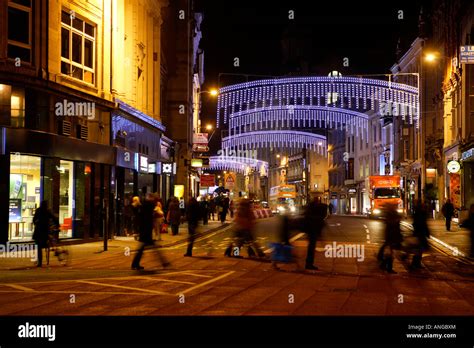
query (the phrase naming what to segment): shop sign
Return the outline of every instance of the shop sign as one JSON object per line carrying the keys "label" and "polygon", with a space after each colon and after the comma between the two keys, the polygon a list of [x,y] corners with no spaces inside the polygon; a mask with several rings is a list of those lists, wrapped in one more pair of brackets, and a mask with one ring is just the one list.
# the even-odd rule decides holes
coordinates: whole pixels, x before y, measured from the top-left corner
{"label": "shop sign", "polygon": [[148,173],[148,158],[140,155],[140,162],[139,160],[140,167],[140,171]]}
{"label": "shop sign", "polygon": [[460,169],[460,165],[458,161],[453,160],[448,162],[447,167],[449,173],[458,173]]}
{"label": "shop sign", "polygon": [[162,161],[161,166],[161,173],[164,174],[173,174],[173,164],[171,163],[163,163]]}
{"label": "shop sign", "polygon": [[348,189],[348,193],[354,194],[357,193],[357,189],[353,188],[349,188],[351,189]]}
{"label": "shop sign", "polygon": [[22,217],[21,216],[21,199],[10,199],[9,202],[9,222],[21,222]]}
{"label": "shop sign", "polygon": [[201,175],[200,178],[200,185],[203,187],[211,187],[215,186],[215,175],[213,174],[207,174],[205,175]]}
{"label": "shop sign", "polygon": [[474,46],[460,46],[460,63],[463,64],[470,64],[474,63]]}
{"label": "shop sign", "polygon": [[193,144],[207,146],[208,144],[208,133],[194,133],[193,136]]}
{"label": "shop sign", "polygon": [[116,165],[122,167],[132,169],[137,169],[135,162],[135,160],[136,154],[132,151],[126,150],[119,147],[116,147]]}
{"label": "shop sign", "polygon": [[156,173],[156,163],[149,163],[148,166],[148,173]]}
{"label": "shop sign", "polygon": [[472,148],[462,153],[461,159],[464,160],[466,160],[472,157],[474,157],[474,148]]}

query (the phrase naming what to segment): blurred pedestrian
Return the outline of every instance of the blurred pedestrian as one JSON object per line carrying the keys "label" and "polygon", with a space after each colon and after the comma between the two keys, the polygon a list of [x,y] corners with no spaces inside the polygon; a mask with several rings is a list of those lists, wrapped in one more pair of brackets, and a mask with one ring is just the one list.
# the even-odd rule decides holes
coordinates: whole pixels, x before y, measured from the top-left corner
{"label": "blurred pedestrian", "polygon": [[330,202],[328,206],[329,214],[332,215],[333,213],[333,211],[334,207],[332,203]]}
{"label": "blurred pedestrian", "polygon": [[216,204],[215,199],[211,197],[209,203],[209,214],[208,219],[212,219],[214,222],[214,216],[216,209]]}
{"label": "blurred pedestrian", "polygon": [[132,226],[133,234],[137,236],[140,232],[140,223],[139,218],[140,220],[140,214],[141,204],[140,199],[137,195],[132,198],[132,205],[131,203],[132,209]]}
{"label": "blurred pedestrian", "polygon": [[[156,202],[155,198],[152,194],[148,193],[145,198],[144,202],[142,203],[141,208],[139,214],[139,241],[140,243],[137,254],[135,256],[132,262],[132,269],[137,270],[141,270],[145,268],[140,265],[141,258],[142,258],[145,247],[154,245],[153,237],[154,219],[154,213],[156,206]],[[166,267],[170,265],[170,263],[166,261],[165,257],[157,250],[158,257],[163,267]]]}
{"label": "blurred pedestrian", "polygon": [[197,231],[198,223],[201,217],[199,204],[193,196],[189,201],[186,211],[186,214],[188,226],[188,231],[189,235],[187,251],[184,255],[186,257],[191,257],[192,255],[193,246]]}
{"label": "blurred pedestrian", "polygon": [[413,218],[413,235],[417,240],[417,246],[415,250],[411,265],[411,268],[421,268],[422,266],[421,262],[423,252],[429,249],[428,239],[430,235],[428,226],[427,222],[428,216],[428,212],[426,206],[421,201],[417,201],[415,205],[414,213]]}
{"label": "blurred pedestrian", "polygon": [[161,240],[161,236],[162,228],[164,221],[164,214],[161,197],[158,193],[154,193],[153,197],[155,204],[154,212],[153,216],[154,220],[153,220],[155,240]]}
{"label": "blurred pedestrian", "polygon": [[206,196],[203,196],[200,202],[201,215],[203,220],[203,225],[207,225],[209,216],[208,217],[209,211],[209,203]]}
{"label": "blurred pedestrian", "polygon": [[230,201],[228,197],[226,197],[220,201],[221,206],[220,213],[220,219],[222,224],[225,223],[228,212],[229,211]]}
{"label": "blurred pedestrian", "polygon": [[[255,217],[251,202],[247,199],[243,199],[239,201],[234,222],[234,237],[230,244],[225,251],[225,256],[240,256],[240,248],[245,245],[247,246],[248,257],[252,257],[256,255],[260,257],[265,257],[265,255],[256,241],[254,234],[255,222]],[[237,255],[232,255],[233,247],[237,247],[239,251]]]}
{"label": "blurred pedestrian", "polygon": [[40,203],[40,207],[36,209],[33,219],[34,227],[35,225],[34,232],[32,238],[35,242],[37,246],[37,267],[42,267],[43,253],[43,249],[48,247],[49,236],[51,231],[51,227],[54,226],[54,230],[59,230],[59,222],[58,218],[54,215],[48,207],[48,202],[45,200]]}
{"label": "blurred pedestrian", "polygon": [[461,227],[469,229],[470,233],[470,242],[471,240],[470,255],[472,257],[474,257],[474,204],[471,204],[469,211],[469,215],[468,218],[461,223],[460,226]]}
{"label": "blurred pedestrian", "polygon": [[234,200],[230,200],[229,206],[230,218],[233,219],[234,215],[234,208],[235,208],[234,204]]}
{"label": "blurred pedestrian", "polygon": [[393,250],[397,250],[401,249],[401,244],[403,240],[400,227],[401,216],[397,211],[397,204],[387,204],[385,207],[385,240],[383,244],[379,250],[377,257],[380,263],[380,268],[389,272],[390,273],[396,273],[393,269]]}
{"label": "blurred pedestrian", "polygon": [[176,197],[172,197],[169,205],[168,210],[167,220],[171,227],[172,233],[172,235],[178,235],[179,231],[179,227],[181,218],[181,213],[179,207],[179,202],[177,198]]}
{"label": "blurred pedestrian", "polygon": [[321,234],[325,224],[325,219],[327,216],[328,206],[321,202],[320,198],[315,198],[306,206],[304,216],[304,228],[309,240],[308,243],[307,254],[305,268],[309,270],[318,270],[318,267],[314,265],[314,260],[316,244],[318,238]]}
{"label": "blurred pedestrian", "polygon": [[444,204],[442,208],[442,212],[446,220],[446,230],[449,231],[450,231],[451,225],[451,220],[454,215],[454,206],[451,202],[450,199],[447,199],[445,204]]}

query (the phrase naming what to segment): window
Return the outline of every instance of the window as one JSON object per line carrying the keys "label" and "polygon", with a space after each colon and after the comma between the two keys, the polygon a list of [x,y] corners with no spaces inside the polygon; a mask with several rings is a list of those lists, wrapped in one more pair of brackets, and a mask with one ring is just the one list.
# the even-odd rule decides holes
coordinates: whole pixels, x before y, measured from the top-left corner
{"label": "window", "polygon": [[7,52],[8,58],[16,59],[19,58],[23,62],[32,63],[32,58],[31,54],[32,46],[32,7],[31,0],[10,0],[8,3],[8,47]]}
{"label": "window", "polygon": [[25,125],[25,94],[23,89],[12,87],[11,98],[11,127],[18,127],[23,128]]}
{"label": "window", "polygon": [[62,11],[61,16],[61,73],[75,78],[91,84],[95,84],[95,30],[95,26],[66,11]]}

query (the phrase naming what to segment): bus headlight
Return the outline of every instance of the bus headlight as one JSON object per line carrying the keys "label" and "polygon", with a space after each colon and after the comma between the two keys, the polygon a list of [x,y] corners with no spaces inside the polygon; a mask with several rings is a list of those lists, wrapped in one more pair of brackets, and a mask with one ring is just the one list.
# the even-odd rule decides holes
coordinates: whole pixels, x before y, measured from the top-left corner
{"label": "bus headlight", "polygon": [[296,211],[296,207],[295,206],[291,206],[290,208],[290,212],[295,212]]}
{"label": "bus headlight", "polygon": [[276,209],[280,212],[284,212],[286,209],[284,207],[280,206]]}
{"label": "bus headlight", "polygon": [[380,209],[374,209],[373,212],[373,214],[378,215],[382,212],[381,211]]}

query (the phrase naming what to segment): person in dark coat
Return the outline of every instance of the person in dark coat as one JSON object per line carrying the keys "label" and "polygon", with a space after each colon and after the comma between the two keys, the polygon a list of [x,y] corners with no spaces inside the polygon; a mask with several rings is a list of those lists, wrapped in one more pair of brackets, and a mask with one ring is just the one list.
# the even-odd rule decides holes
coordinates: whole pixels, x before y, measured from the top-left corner
{"label": "person in dark coat", "polygon": [[212,219],[214,222],[214,215],[216,210],[216,206],[215,199],[211,198],[209,202],[209,210],[208,219]]}
{"label": "person in dark coat", "polygon": [[401,244],[403,240],[400,227],[401,216],[397,211],[397,204],[385,205],[385,241],[381,247],[378,253],[378,259],[380,263],[380,269],[386,270],[390,273],[396,273],[393,269],[393,250],[401,249]]}
{"label": "person in dark coat", "polygon": [[467,219],[463,221],[460,225],[460,227],[466,228],[470,230],[470,237],[471,241],[470,256],[474,258],[474,204],[471,204],[469,211],[469,215]]}
{"label": "person in dark coat", "polygon": [[204,196],[203,195],[201,202],[200,201],[201,214],[203,221],[203,225],[207,225],[208,224],[209,212],[209,203],[206,197]]}
{"label": "person in dark coat", "polygon": [[195,239],[199,220],[200,220],[201,216],[201,212],[199,204],[195,198],[191,198],[189,201],[186,212],[187,221],[188,225],[188,229],[189,237],[187,251],[184,255],[186,257],[191,257],[192,255],[193,244]]}
{"label": "person in dark coat", "polygon": [[316,270],[319,268],[314,265],[314,259],[316,244],[318,237],[320,236],[325,224],[325,219],[327,216],[328,206],[321,202],[320,198],[316,198],[309,203],[306,207],[304,214],[304,228],[309,240],[308,244],[306,262],[305,268],[309,270]]}
{"label": "person in dark coat", "polygon": [[415,206],[413,218],[413,236],[417,238],[418,242],[417,249],[413,257],[411,265],[412,268],[421,268],[422,266],[421,262],[422,258],[422,253],[428,249],[429,247],[428,239],[430,235],[428,226],[427,222],[428,216],[428,212],[426,206],[422,203],[419,200]]}
{"label": "person in dark coat", "polygon": [[169,223],[171,227],[172,233],[174,235],[178,235],[180,222],[181,218],[181,212],[179,206],[179,202],[177,198],[176,197],[172,197],[170,203],[168,207],[168,211],[167,220]]}
{"label": "person in dark coat", "polygon": [[222,210],[220,213],[220,218],[222,223],[225,223],[227,215],[229,210],[230,204],[230,199],[227,197],[225,197],[221,202],[221,206]]}
{"label": "person in dark coat", "polygon": [[450,199],[447,199],[446,203],[444,204],[442,208],[442,212],[445,217],[446,221],[446,227],[447,231],[450,231],[451,224],[451,220],[454,215],[454,206],[451,202]]}
{"label": "person in dark coat", "polygon": [[[139,213],[139,219],[138,223],[139,227],[139,239],[140,245],[137,253],[134,258],[132,262],[132,269],[137,270],[141,270],[145,268],[140,265],[141,259],[143,255],[144,250],[146,246],[154,245],[153,237],[154,219],[154,210],[156,206],[155,198],[152,194],[148,193],[145,200],[141,206]],[[159,251],[157,249],[158,256],[163,267],[166,267],[170,265]]]}
{"label": "person in dark coat", "polygon": [[37,253],[38,259],[37,266],[42,268],[43,253],[43,249],[47,248],[49,239],[50,227],[53,222],[56,228],[59,228],[59,221],[57,217],[49,210],[47,201],[42,201],[39,208],[36,209],[33,219],[33,222],[35,226],[34,232],[32,237],[36,244],[38,249]]}

